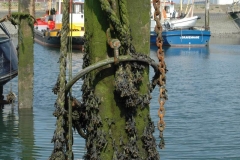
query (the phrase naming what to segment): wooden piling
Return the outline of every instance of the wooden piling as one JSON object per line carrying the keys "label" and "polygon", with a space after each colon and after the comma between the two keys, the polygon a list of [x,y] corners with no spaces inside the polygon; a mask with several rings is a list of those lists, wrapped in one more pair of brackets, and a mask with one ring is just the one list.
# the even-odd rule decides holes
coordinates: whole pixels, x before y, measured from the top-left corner
{"label": "wooden piling", "polygon": [[23,108],[32,108],[33,102],[33,85],[34,65],[33,67],[34,61],[34,52],[33,48],[34,38],[33,26],[30,23],[28,14],[32,13],[33,15],[34,11],[30,11],[35,8],[31,6],[33,5],[33,0],[19,0],[18,11],[19,17],[18,22],[19,20],[18,39],[18,56],[19,60],[18,69],[18,105],[20,109]]}
{"label": "wooden piling", "polygon": [[[144,148],[144,144],[142,138],[145,130],[151,122],[148,118],[149,114],[149,109],[147,105],[142,109],[136,109],[137,114],[132,117],[133,123],[136,122],[137,134],[129,139],[129,134],[126,130],[128,122],[126,122],[127,116],[131,112],[131,108],[127,108],[121,99],[120,95],[116,94],[115,87],[115,73],[118,67],[119,66],[110,65],[92,72],[89,76],[90,82],[86,82],[94,87],[94,95],[101,99],[101,103],[99,107],[99,113],[98,113],[102,120],[102,127],[98,129],[97,133],[105,135],[104,138],[107,142],[103,149],[96,150],[97,139],[102,137],[96,137],[92,140],[90,135],[86,140],[86,144],[91,143],[91,145],[86,145],[87,151],[86,157],[90,155],[94,156],[96,151],[101,159],[117,159],[121,152],[124,157],[134,153],[126,153],[129,147],[138,153],[134,155],[144,159],[148,159],[150,150],[153,154],[154,159],[157,159],[158,155],[156,151],[156,144],[152,140],[151,146],[149,146],[154,148]],[[85,1],[85,8],[84,12],[85,16],[85,27],[88,47],[86,47],[91,64],[92,64],[113,56],[113,49],[110,48],[107,43],[108,40],[106,34],[107,29],[112,26],[109,23],[107,15],[103,10],[100,1],[93,0]],[[132,38],[133,38],[132,42],[137,52],[149,55],[150,51],[150,14],[150,0],[143,0],[141,1],[124,1],[127,5],[128,18],[130,25]],[[147,85],[149,82],[149,69],[146,64],[143,76],[143,81],[138,92],[145,95],[149,90]],[[115,7],[119,9],[115,10],[119,12],[120,1],[115,4],[111,1],[113,11]],[[93,112],[91,116],[97,116],[97,112]],[[129,145],[134,142],[134,146]],[[105,4],[109,2],[104,0]],[[92,135],[89,131],[87,134]],[[124,7],[122,3],[120,7]],[[119,18],[118,12],[116,14]]]}

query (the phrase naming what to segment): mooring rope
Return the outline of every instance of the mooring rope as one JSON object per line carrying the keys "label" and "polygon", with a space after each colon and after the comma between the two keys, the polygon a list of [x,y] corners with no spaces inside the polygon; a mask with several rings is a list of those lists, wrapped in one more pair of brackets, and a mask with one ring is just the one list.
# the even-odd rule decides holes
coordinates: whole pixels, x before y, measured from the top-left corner
{"label": "mooring rope", "polygon": [[68,133],[68,129],[67,125],[68,121],[67,116],[67,112],[65,108],[66,98],[65,90],[66,78],[66,65],[67,49],[67,45],[69,30],[69,15],[68,11],[69,5],[69,1],[67,0],[63,0],[63,14],[62,23],[61,38],[60,59],[59,57],[60,68],[60,72],[58,77],[59,85],[59,90],[57,94],[57,100],[55,104],[56,110],[55,108],[54,114],[57,118],[56,127],[52,141],[53,143],[54,141],[54,148],[50,158],[51,160],[60,159],[66,159],[68,153],[67,153],[69,148],[68,145],[68,141],[67,137]]}
{"label": "mooring rope", "polygon": [[[68,130],[68,145],[69,149],[68,154],[68,158],[69,160],[73,159],[73,152],[72,150],[73,140],[72,125],[73,127],[72,120],[72,101],[71,99],[72,95],[72,91],[70,88],[68,99],[68,119],[69,123]],[[73,9],[73,5],[72,0],[70,0],[70,10],[71,18],[70,20],[71,24],[70,31],[70,35],[68,39],[69,39],[68,52],[69,68],[69,82],[72,78],[72,42],[73,20],[73,13],[72,15]]]}
{"label": "mooring rope", "polygon": [[[122,24],[122,23],[119,18],[118,19],[116,12],[115,14],[114,8],[112,8],[108,0],[100,0],[102,9],[107,13],[109,18],[110,22],[111,23],[115,30],[119,35],[119,40],[121,41],[121,45],[124,46],[128,46],[130,36],[129,35],[129,29],[128,26],[127,28],[128,22],[126,19],[126,11],[125,9],[121,9],[121,16],[124,21],[124,23]],[[120,3],[121,1],[120,6],[121,4],[123,8],[125,7],[126,3],[121,0]],[[124,24],[124,27],[123,25]]]}

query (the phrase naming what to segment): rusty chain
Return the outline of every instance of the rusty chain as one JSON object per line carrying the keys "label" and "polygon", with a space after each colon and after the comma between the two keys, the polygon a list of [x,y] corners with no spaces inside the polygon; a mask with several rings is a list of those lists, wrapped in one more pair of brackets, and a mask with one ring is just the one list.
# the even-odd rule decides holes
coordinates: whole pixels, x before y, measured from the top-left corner
{"label": "rusty chain", "polygon": [[166,78],[165,73],[167,72],[166,65],[164,59],[164,52],[162,48],[163,44],[162,32],[161,19],[161,13],[160,9],[161,1],[159,0],[153,0],[154,14],[154,19],[156,22],[155,31],[157,35],[156,42],[156,44],[158,48],[157,52],[157,56],[159,60],[159,70],[161,74],[160,75],[158,83],[160,87],[160,94],[158,99],[160,107],[159,106],[158,113],[159,119],[158,124],[158,128],[160,132],[160,136],[159,134],[160,139],[159,148],[163,149],[165,145],[163,134],[163,132],[165,128],[164,115],[165,117],[165,110],[164,106],[165,102],[167,99],[167,91],[165,88],[166,82]]}

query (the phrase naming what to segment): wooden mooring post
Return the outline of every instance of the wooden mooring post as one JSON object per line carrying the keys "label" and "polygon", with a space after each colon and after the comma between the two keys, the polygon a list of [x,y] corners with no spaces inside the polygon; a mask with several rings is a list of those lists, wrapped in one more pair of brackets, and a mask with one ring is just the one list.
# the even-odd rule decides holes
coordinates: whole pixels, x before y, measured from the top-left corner
{"label": "wooden mooring post", "polygon": [[[88,123],[90,128],[98,125],[91,122],[95,119],[101,119],[102,126],[99,126],[92,131],[87,131],[86,147],[87,151],[86,155],[87,159],[95,155],[101,157],[101,159],[120,159],[120,157],[130,158],[131,157],[138,157],[144,159],[158,159],[159,155],[156,148],[155,140],[152,134],[152,122],[149,113],[149,108],[148,103],[137,104],[138,99],[140,101],[144,99],[149,100],[147,96],[149,92],[148,83],[149,85],[149,69],[148,65],[144,65],[146,69],[140,70],[142,83],[141,81],[137,92],[131,84],[138,71],[132,69],[134,62],[124,63],[118,63],[114,47],[114,43],[119,40],[121,44],[119,50],[119,54],[128,54],[135,51],[144,54],[148,56],[150,52],[150,25],[149,20],[150,4],[150,0],[134,1],[123,0],[116,3],[113,1],[103,0],[97,1],[93,0],[85,1],[85,22],[87,42],[85,50],[89,57],[89,61],[93,64],[99,61],[115,55],[116,60],[115,65],[110,65],[96,70],[87,75],[84,82],[90,84],[86,90],[83,90],[84,94],[88,93],[88,88],[93,88],[92,96],[100,100],[100,104],[96,105],[88,114],[89,116]],[[128,95],[121,94],[121,82],[124,75],[129,77],[130,81],[123,84],[133,87],[129,90]],[[128,43],[132,43],[132,47],[130,52],[126,50]],[[102,140],[103,149],[97,145]],[[149,137],[153,137],[150,141],[146,142]],[[86,99],[86,103],[91,99]],[[134,104],[130,104],[131,99]],[[96,136],[93,135],[96,130]],[[123,89],[122,92],[127,91]],[[139,67],[136,63],[136,67]]]}
{"label": "wooden mooring post", "polygon": [[19,22],[18,29],[18,57],[19,61],[18,68],[18,105],[20,109],[23,108],[32,108],[33,104],[33,88],[34,62],[34,52],[33,47],[34,39],[33,24],[31,24],[30,16],[28,15],[33,14],[34,14],[34,6],[33,8],[35,1],[33,0],[19,0],[18,11],[19,16],[18,21]]}
{"label": "wooden mooring post", "polygon": [[[149,57],[150,51],[150,0],[134,1],[120,0],[120,1],[98,0],[89,0],[85,2],[84,10],[85,22],[85,37],[84,48],[85,54],[83,58],[83,69],[75,76],[70,81],[66,83],[66,34],[68,30],[68,14],[66,14],[68,2],[64,0],[63,15],[63,34],[61,34],[61,53],[59,61],[60,65],[60,73],[54,88],[53,92],[59,96],[55,104],[55,110],[53,114],[57,118],[56,127],[52,140],[54,147],[49,160],[62,159],[66,159],[73,160],[74,155],[71,149],[71,133],[69,131],[73,128],[85,139],[86,149],[84,159],[156,159],[160,158],[157,148],[156,140],[153,135],[155,127],[150,115],[149,106],[152,91],[159,81],[160,88],[160,97],[158,113],[160,120],[156,122],[160,132],[160,137],[163,137],[161,130],[163,131],[165,127],[162,111],[164,111],[164,107],[165,99],[164,95],[165,89],[165,73],[163,56],[161,60],[161,67],[157,64],[153,64],[153,60]],[[75,98],[68,94],[73,84],[82,77],[84,81],[82,85],[82,97],[81,102]],[[154,66],[155,73],[151,84],[149,80],[149,65]],[[160,141],[160,148],[166,143]],[[66,102],[69,97],[72,103]],[[70,106],[73,107],[71,112]]]}

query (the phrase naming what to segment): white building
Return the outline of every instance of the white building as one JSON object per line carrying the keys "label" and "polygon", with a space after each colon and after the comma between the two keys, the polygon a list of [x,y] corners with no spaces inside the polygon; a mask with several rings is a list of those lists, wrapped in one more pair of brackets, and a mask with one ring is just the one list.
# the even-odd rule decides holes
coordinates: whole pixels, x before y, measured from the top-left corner
{"label": "white building", "polygon": [[[231,4],[234,2],[240,1],[238,0],[209,0],[210,4],[224,5]],[[205,4],[205,0],[195,0],[194,3],[197,4]]]}
{"label": "white building", "polygon": [[216,4],[221,5],[231,4],[239,0],[210,0],[211,5],[212,4]]}

